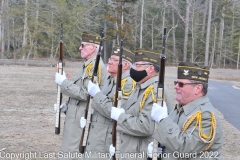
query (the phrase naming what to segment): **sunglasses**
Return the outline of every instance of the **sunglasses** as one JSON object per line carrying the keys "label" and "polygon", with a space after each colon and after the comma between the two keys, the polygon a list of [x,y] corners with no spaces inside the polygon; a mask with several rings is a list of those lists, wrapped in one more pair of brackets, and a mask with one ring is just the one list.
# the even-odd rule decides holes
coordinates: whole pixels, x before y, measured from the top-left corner
{"label": "sunglasses", "polygon": [[188,85],[197,84],[199,83],[186,83],[175,81],[174,80],[174,85],[178,84],[178,86],[182,88],[184,85]]}

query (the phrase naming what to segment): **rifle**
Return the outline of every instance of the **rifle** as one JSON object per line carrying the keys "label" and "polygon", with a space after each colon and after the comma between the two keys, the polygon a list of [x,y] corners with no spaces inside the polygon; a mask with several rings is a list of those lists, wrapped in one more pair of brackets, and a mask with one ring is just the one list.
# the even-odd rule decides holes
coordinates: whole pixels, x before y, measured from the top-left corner
{"label": "rifle", "polygon": [[[91,119],[92,109],[91,102],[92,104],[92,98],[89,94],[88,96],[87,100],[87,104],[84,117],[86,120],[86,125],[83,129],[80,141],[79,147],[79,151],[80,153],[84,153],[84,151],[86,144],[88,136]],[[96,84],[98,83],[97,79],[97,75],[98,67],[101,55],[101,53],[103,45],[103,40],[104,34],[102,30],[101,34],[101,38],[99,50],[97,56],[96,54],[96,59],[93,72],[93,77],[92,75],[91,81]]]}
{"label": "rifle", "polygon": [[[55,130],[55,134],[59,135],[60,133],[60,119],[61,115],[60,106],[62,103],[62,93],[60,91],[60,85],[57,85],[57,106],[56,115]],[[63,73],[63,47],[64,47],[62,38],[63,36],[63,24],[61,23],[60,35],[60,39],[59,56],[59,60],[57,65],[58,73],[62,75]]]}
{"label": "rifle", "polygon": [[[162,54],[160,56],[160,63],[159,78],[158,83],[157,94],[156,101],[157,99],[157,104],[161,104],[161,106],[163,105],[164,93],[164,84],[165,68],[165,61],[166,57],[165,50],[166,31],[166,27],[164,27],[163,41],[162,48]],[[156,139],[154,139],[153,144],[153,156],[152,160],[158,160],[156,159],[160,160],[161,158],[157,156],[158,154],[158,146],[160,145]],[[155,131],[157,128],[157,124],[155,121]]]}
{"label": "rifle", "polygon": [[[119,108],[121,108],[121,104],[122,94],[121,87],[122,71],[122,62],[123,46],[123,40],[121,40],[120,47],[120,53],[119,58],[118,71],[117,76],[116,87],[115,96],[114,107]],[[117,157],[119,156],[120,150],[120,137],[119,132],[116,131],[117,123],[118,122],[114,120],[113,122],[112,135],[112,139],[113,147],[115,147],[115,155],[113,156],[113,160],[119,159]],[[116,156],[117,154],[118,156]]]}

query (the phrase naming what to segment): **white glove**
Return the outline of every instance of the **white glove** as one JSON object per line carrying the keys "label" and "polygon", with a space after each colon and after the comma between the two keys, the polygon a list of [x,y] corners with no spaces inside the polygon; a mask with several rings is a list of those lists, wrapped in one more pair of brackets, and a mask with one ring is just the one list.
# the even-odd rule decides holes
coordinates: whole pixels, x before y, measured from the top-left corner
{"label": "white glove", "polygon": [[[61,112],[63,112],[67,111],[68,107],[66,103],[62,103],[60,106]],[[54,104],[54,113],[56,113],[57,109],[58,105],[57,107],[57,104]]]}
{"label": "white glove", "polygon": [[88,83],[88,90],[89,96],[90,94],[93,98],[99,91],[100,93],[100,90],[98,86],[98,85],[95,84],[90,81]]}
{"label": "white glove", "polygon": [[[148,157],[153,158],[152,155],[153,157],[153,142],[152,142],[148,144]],[[162,153],[162,148],[160,147],[158,147],[158,155]]]}
{"label": "white glove", "polygon": [[58,85],[62,85],[62,82],[66,79],[67,79],[64,71],[63,70],[63,75],[60,74],[56,72],[55,77],[55,81]]}
{"label": "white glove", "polygon": [[115,152],[115,147],[113,147],[112,143],[109,148],[109,152],[112,158],[114,156]]}
{"label": "white glove", "polygon": [[65,103],[62,103],[60,106],[61,112],[63,112],[67,111],[68,107],[69,106]]}
{"label": "white glove", "polygon": [[152,112],[151,110],[151,115],[152,119],[156,121],[156,122],[160,122],[160,120],[162,120],[164,118],[168,117],[168,113],[166,104],[167,103],[163,102],[163,107],[157,104],[158,103],[153,103]]}
{"label": "white glove", "polygon": [[119,117],[122,113],[125,113],[125,110],[122,108],[118,109],[120,108],[112,107],[111,110],[111,118],[117,121]]}
{"label": "white glove", "polygon": [[83,128],[86,126],[86,119],[83,117],[81,117],[80,122],[80,127]]}

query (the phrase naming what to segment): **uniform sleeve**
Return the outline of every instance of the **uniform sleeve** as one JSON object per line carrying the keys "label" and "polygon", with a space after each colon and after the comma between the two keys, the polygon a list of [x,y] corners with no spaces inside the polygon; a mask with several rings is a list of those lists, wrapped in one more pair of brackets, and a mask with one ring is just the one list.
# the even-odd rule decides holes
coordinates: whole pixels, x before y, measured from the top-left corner
{"label": "uniform sleeve", "polygon": [[[207,147],[208,143],[204,143],[201,139],[199,135],[199,126],[198,126],[194,129],[196,123],[195,119],[193,122],[189,127],[184,133],[182,132],[180,126],[172,121],[169,117],[167,117],[162,120],[158,125],[156,130],[154,133],[153,138],[157,139],[160,143],[173,152],[176,151],[183,153],[199,152],[204,150]],[[202,131],[205,135],[209,135],[210,131],[211,121],[211,117],[210,113],[206,112],[205,111],[202,115]]]}
{"label": "uniform sleeve", "polygon": [[133,80],[129,77],[127,77],[127,80],[125,84],[124,83],[124,87],[122,91],[123,96],[128,98],[130,94],[131,94],[134,89],[136,84],[133,84]]}
{"label": "uniform sleeve", "polygon": [[111,108],[113,105],[112,99],[109,97],[108,97],[101,92],[99,92],[94,96],[92,104],[92,107],[102,115],[107,118],[112,119],[110,118],[111,112]]}
{"label": "uniform sleeve", "polygon": [[[88,93],[87,91],[87,87],[85,86],[80,86],[76,84],[74,84],[74,82],[67,79],[65,80],[64,80],[61,86],[61,92],[66,95],[72,98],[84,101],[85,100],[87,100]],[[88,84],[88,80],[85,81],[87,81],[86,84]]]}
{"label": "uniform sleeve", "polygon": [[154,128],[154,123],[152,119],[151,118],[151,112],[152,106],[153,102],[146,104],[145,105],[142,110],[143,111],[138,113],[140,114],[138,116],[130,115],[132,114],[123,113],[120,115],[117,124],[117,130],[126,134],[128,134],[134,136],[150,136],[153,134]]}
{"label": "uniform sleeve", "polygon": [[[105,95],[101,92],[100,92],[96,94],[93,99],[93,108],[105,117],[111,119],[111,109],[114,105],[113,99],[112,98]],[[124,85],[124,92],[129,93],[132,91],[132,81],[130,81],[128,80]],[[125,105],[124,104],[126,101],[128,97],[123,95],[124,97],[121,101],[121,105]]]}
{"label": "uniform sleeve", "polygon": [[100,81],[99,88],[102,89],[104,85],[104,84],[107,80],[108,76],[108,74],[106,70],[106,68],[102,60],[100,60],[101,73],[101,77],[98,78],[101,78],[101,83]]}
{"label": "uniform sleeve", "polygon": [[164,93],[166,104],[167,105],[168,113],[170,113],[173,109],[173,107],[171,101],[171,97],[168,91],[168,89],[166,85],[164,85]]}
{"label": "uniform sleeve", "polygon": [[133,84],[133,80],[129,77],[128,76],[126,83],[124,84],[124,88],[122,90],[122,95],[121,106],[123,106],[127,101],[130,95],[133,91],[135,87],[135,84]]}

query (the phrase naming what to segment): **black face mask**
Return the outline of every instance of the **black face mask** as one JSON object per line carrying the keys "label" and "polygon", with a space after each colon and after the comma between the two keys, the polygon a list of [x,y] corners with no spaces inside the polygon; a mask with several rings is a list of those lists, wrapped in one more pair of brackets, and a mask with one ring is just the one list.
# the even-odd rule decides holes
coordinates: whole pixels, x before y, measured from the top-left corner
{"label": "black face mask", "polygon": [[134,70],[132,67],[130,70],[130,75],[133,80],[137,82],[141,81],[141,80],[147,76],[147,74],[146,70],[140,71]]}

